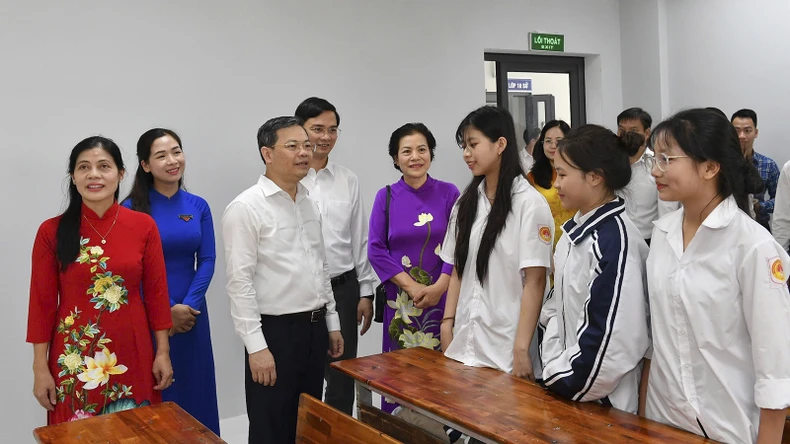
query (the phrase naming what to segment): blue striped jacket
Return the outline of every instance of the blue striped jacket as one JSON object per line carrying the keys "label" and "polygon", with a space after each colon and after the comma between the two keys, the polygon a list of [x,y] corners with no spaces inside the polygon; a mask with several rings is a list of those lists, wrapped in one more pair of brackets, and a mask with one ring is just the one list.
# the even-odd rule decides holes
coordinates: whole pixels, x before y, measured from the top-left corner
{"label": "blue striped jacket", "polygon": [[576,216],[563,225],[563,234],[556,248],[554,289],[544,304],[540,318],[541,355],[544,382],[550,390],[574,401],[597,401],[625,411],[636,412],[638,405],[638,391],[642,360],[650,348],[649,321],[645,268],[648,248],[639,231],[625,213],[625,201],[620,197],[583,216]]}

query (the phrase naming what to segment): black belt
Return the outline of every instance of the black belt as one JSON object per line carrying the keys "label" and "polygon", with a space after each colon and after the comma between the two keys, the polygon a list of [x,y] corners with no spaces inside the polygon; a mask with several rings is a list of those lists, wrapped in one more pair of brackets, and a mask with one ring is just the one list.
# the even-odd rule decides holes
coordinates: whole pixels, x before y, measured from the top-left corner
{"label": "black belt", "polygon": [[325,319],[325,317],[327,310],[325,306],[315,310],[296,313],[285,314],[281,315],[265,315],[263,314],[260,316],[265,317],[283,319],[287,319],[307,321],[311,323],[315,323]]}
{"label": "black belt", "polygon": [[331,279],[331,284],[334,286],[342,284],[348,280],[352,279],[356,279],[357,275],[356,276],[356,271],[353,269],[332,278]]}

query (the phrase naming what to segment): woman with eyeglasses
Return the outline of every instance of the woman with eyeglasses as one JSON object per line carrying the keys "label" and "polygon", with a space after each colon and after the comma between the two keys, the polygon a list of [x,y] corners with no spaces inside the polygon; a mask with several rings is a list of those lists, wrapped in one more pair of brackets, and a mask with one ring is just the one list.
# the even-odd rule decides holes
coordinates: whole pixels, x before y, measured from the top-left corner
{"label": "woman with eyeglasses", "polygon": [[216,434],[220,435],[214,364],[206,294],[214,273],[215,257],[215,238],[211,211],[205,199],[183,190],[183,179],[186,161],[180,136],[170,129],[153,128],[142,134],[137,143],[138,166],[131,193],[123,203],[125,207],[151,215],[156,223],[161,235],[167,272],[167,282],[173,326],[170,331],[171,356],[174,372],[179,375],[178,380],[162,393],[163,400],[175,402]]}
{"label": "woman with eyeglasses", "polygon": [[760,178],[742,154],[735,129],[728,121],[705,109],[691,109],[677,114],[657,126],[650,139],[657,158],[652,171],[662,200],[681,202],[682,208],[663,217],[655,223],[647,266],[653,349],[647,385],[646,416],[718,441],[776,443],[781,441],[785,418],[784,409],[790,406],[790,296],[786,283],[790,257],[763,227],[746,214],[750,205],[747,194],[762,187]]}
{"label": "woman with eyeglasses", "polygon": [[[371,264],[382,282],[386,282],[387,298],[383,319],[382,351],[387,352],[405,348],[420,347],[440,349],[440,324],[444,313],[445,297],[453,267],[443,261],[439,256],[453,205],[460,194],[455,185],[435,179],[428,174],[436,146],[435,138],[423,123],[408,123],[393,131],[389,143],[389,155],[395,166],[403,175],[399,181],[378,191],[372,209],[369,227],[368,256]],[[397,405],[382,400],[382,410],[392,412]]]}
{"label": "woman with eyeglasses", "polygon": [[570,130],[570,126],[562,120],[551,120],[545,124],[533,151],[534,163],[527,177],[532,185],[544,196],[548,203],[554,220],[554,236],[553,243],[555,247],[562,234],[562,224],[572,218],[577,210],[572,208],[566,210],[562,204],[559,193],[553,184],[556,179],[556,173],[554,169],[554,161],[558,144]]}

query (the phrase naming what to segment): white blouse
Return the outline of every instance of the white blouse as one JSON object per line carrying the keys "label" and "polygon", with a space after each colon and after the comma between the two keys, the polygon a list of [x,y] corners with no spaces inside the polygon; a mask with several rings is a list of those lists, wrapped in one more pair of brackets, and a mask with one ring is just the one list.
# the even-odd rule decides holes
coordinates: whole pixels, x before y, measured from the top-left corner
{"label": "white blouse", "polygon": [[[512,191],[512,209],[491,253],[487,277],[484,283],[479,282],[476,272],[476,261],[481,239],[492,206],[485,195],[485,180],[478,187],[477,214],[472,227],[468,253],[461,285],[455,317],[454,338],[444,355],[470,366],[489,367],[508,372],[512,372],[514,347],[523,290],[523,269],[531,267],[545,267],[548,274],[551,264],[554,222],[547,202],[543,196],[529,184],[524,177],[520,176],[514,180]],[[454,265],[455,240],[458,204],[453,209],[441,254],[442,261]],[[533,357],[533,364],[538,364]]]}
{"label": "white blouse", "polygon": [[738,208],[734,198],[730,197],[718,205],[704,221],[684,252],[682,226],[683,208],[656,221],[647,267],[653,346],[646,410],[648,417],[719,441],[730,442],[755,442],[759,426],[760,409],[783,409],[790,406],[790,301],[785,272],[790,265],[790,258],[765,229]]}

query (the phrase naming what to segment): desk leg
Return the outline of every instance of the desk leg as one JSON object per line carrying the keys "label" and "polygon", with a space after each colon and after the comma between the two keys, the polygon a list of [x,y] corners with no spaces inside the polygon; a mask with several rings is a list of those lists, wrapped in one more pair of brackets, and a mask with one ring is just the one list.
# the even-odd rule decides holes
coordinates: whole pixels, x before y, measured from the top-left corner
{"label": "desk leg", "polygon": [[360,416],[360,405],[372,406],[372,394],[371,390],[363,386],[359,381],[355,381],[355,386],[357,398],[356,416],[358,420]]}

